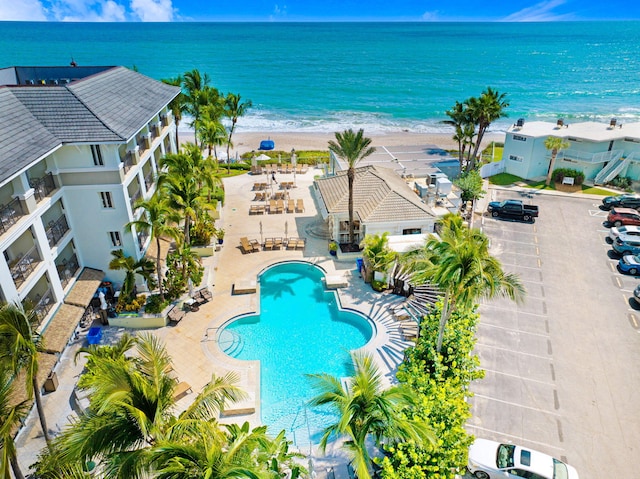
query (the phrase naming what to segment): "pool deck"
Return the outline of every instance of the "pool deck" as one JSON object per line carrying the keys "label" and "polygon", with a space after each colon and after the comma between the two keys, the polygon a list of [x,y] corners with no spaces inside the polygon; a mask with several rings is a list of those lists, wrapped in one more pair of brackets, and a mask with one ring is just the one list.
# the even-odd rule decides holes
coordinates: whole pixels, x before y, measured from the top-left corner
{"label": "pool deck", "polygon": [[[266,214],[250,214],[251,205],[266,203],[254,201],[253,183],[269,181],[266,175],[242,175],[225,179],[226,203],[221,215],[220,224],[226,231],[223,247],[211,257],[204,258],[205,274],[201,287],[207,286],[213,294],[213,299],[200,307],[198,312],[190,312],[176,325],[151,331],[163,340],[172,359],[176,378],[191,385],[192,391],[183,395],[177,402],[178,412],[185,409],[215,373],[218,377],[234,370],[240,375],[239,386],[248,394],[248,399],[229,407],[231,416],[221,418],[221,422],[249,422],[253,426],[258,425],[260,416],[259,362],[235,360],[222,353],[216,342],[218,329],[235,316],[258,311],[259,287],[255,293],[233,294],[235,285],[251,284],[262,270],[278,262],[294,260],[307,261],[324,269],[328,277],[339,286],[336,290],[343,308],[356,310],[370,317],[378,334],[363,348],[372,354],[388,384],[394,383],[396,367],[402,362],[404,349],[411,344],[403,338],[398,322],[393,319],[389,308],[400,303],[405,299],[391,294],[377,293],[359,277],[354,261],[340,262],[328,254],[327,241],[312,235],[320,219],[311,190],[314,176],[321,173],[311,167],[307,173],[296,175],[294,188],[289,191],[290,198],[304,200],[304,212],[286,213]],[[57,391],[45,394],[43,400],[49,427],[53,434],[58,433],[73,415],[71,397],[74,385],[83,367],[83,360],[74,365],[73,356],[85,340],[82,336],[68,347],[56,369],[59,382]],[[19,458],[24,471],[35,461],[38,451],[45,446],[34,411],[18,437]],[[239,243],[242,236],[262,243],[265,238],[306,238],[305,250],[281,249],[243,253]],[[338,448],[328,449],[326,458],[318,455],[315,448],[300,447],[302,453],[312,451],[319,478],[323,477],[327,468],[333,466],[336,478],[347,477],[344,456]],[[103,343],[116,340],[125,329],[106,327]],[[276,174],[277,181],[294,181],[293,174]],[[277,185],[273,185],[273,192],[280,191]]]}

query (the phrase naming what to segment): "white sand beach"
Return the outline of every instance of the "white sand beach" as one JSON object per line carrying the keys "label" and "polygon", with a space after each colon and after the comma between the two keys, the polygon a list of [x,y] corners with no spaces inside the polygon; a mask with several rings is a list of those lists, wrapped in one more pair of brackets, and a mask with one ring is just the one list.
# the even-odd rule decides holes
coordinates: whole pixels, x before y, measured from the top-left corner
{"label": "white sand beach", "polygon": [[[262,140],[270,139],[274,141],[276,150],[288,151],[292,149],[301,150],[328,150],[328,141],[336,138],[333,133],[285,132],[238,132],[233,135],[234,148],[231,150],[240,154],[253,150],[257,151]],[[367,135],[372,139],[372,144],[377,147],[386,146],[413,145],[434,145],[446,149],[457,150],[457,143],[453,141],[450,134],[427,134],[404,132],[380,134]],[[486,134],[483,140],[483,146],[489,145],[491,141],[503,142],[505,134],[501,133]],[[193,134],[180,130],[179,137],[181,143],[188,141],[193,142]]]}

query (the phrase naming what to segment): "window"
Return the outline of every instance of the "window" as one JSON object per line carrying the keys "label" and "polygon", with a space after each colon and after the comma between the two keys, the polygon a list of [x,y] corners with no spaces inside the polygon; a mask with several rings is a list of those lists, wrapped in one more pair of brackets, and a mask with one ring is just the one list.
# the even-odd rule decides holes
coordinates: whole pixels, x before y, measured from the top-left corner
{"label": "window", "polygon": [[91,145],[91,149],[94,165],[99,166],[104,166],[103,158],[102,157],[100,147],[99,145]]}
{"label": "window", "polygon": [[513,139],[517,141],[521,141],[526,142],[527,140],[527,138],[523,136],[519,135],[513,135]]}
{"label": "window", "polygon": [[402,234],[404,235],[421,234],[421,228],[411,228],[407,229],[403,229]]}
{"label": "window", "polygon": [[113,247],[121,247],[122,245],[120,233],[116,231],[112,231],[114,232],[109,232],[110,240]]}
{"label": "window", "polygon": [[523,161],[523,157],[514,155],[509,155],[509,160],[518,162],[522,162]]}
{"label": "window", "polygon": [[103,208],[114,208],[113,203],[112,196],[110,192],[100,192],[100,195],[102,203]]}

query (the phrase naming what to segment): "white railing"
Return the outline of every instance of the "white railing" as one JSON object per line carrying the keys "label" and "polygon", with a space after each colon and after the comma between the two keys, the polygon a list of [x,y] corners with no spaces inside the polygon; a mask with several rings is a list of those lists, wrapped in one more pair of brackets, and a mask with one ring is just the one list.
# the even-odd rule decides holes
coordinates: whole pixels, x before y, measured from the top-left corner
{"label": "white railing", "polygon": [[598,173],[594,179],[594,184],[604,184],[612,180],[621,173],[624,169],[633,159],[635,153],[633,153],[625,158],[617,157],[611,161]]}
{"label": "white railing", "polygon": [[622,156],[624,150],[615,150],[596,153],[591,153],[573,149],[569,149],[565,150],[561,150],[557,156],[557,160],[565,159],[589,163],[601,163],[614,161]]}

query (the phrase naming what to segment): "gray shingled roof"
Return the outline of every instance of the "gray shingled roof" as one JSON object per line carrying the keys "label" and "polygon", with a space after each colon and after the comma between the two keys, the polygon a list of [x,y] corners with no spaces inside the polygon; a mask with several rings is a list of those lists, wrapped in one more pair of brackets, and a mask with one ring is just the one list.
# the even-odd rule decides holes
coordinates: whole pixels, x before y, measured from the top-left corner
{"label": "gray shingled roof", "polygon": [[136,134],[144,125],[179,93],[179,88],[167,85],[122,67],[115,67],[62,86],[0,86],[0,183],[34,161],[65,143],[85,143],[126,142]]}
{"label": "gray shingled roof", "polygon": [[[433,216],[426,206],[407,184],[390,169],[374,166],[366,166],[355,169],[356,174],[354,184],[354,213],[364,222],[393,222],[405,220],[422,219]],[[347,171],[342,171],[331,177],[315,180],[328,212],[332,214],[348,212],[348,186]]]}

